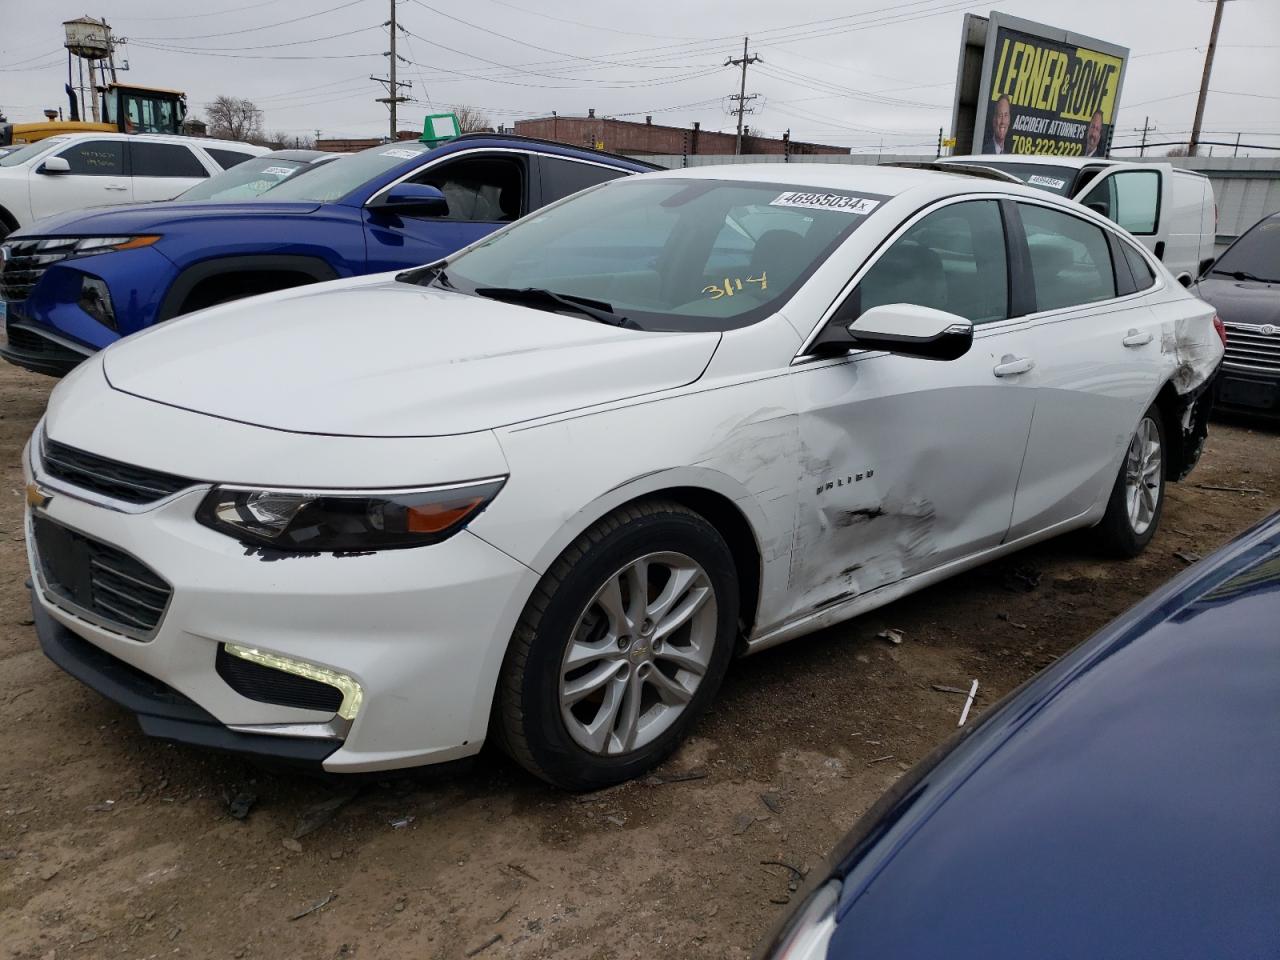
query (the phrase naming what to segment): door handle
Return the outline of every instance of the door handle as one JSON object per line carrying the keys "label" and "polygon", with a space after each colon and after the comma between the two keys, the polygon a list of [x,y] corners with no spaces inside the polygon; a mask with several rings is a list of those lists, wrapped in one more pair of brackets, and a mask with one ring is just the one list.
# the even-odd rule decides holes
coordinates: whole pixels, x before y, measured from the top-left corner
{"label": "door handle", "polygon": [[1130,348],[1142,346],[1150,343],[1153,339],[1153,335],[1150,331],[1140,332],[1136,329],[1130,329],[1127,334],[1122,340],[1123,345]]}
{"label": "door handle", "polygon": [[1022,374],[1031,371],[1035,366],[1035,361],[1028,358],[1019,358],[1007,353],[1002,357],[1001,362],[993,368],[994,375],[1000,378]]}
{"label": "door handle", "polygon": [[114,185],[106,185],[105,189],[109,191],[127,191],[128,187],[124,186]]}

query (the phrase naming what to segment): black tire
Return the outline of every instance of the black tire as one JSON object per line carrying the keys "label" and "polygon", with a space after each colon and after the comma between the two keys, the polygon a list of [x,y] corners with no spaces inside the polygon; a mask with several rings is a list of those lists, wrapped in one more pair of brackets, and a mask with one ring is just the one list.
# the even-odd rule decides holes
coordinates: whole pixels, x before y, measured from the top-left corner
{"label": "black tire", "polygon": [[[1100,547],[1110,555],[1132,559],[1144,550],[1156,533],[1162,514],[1165,497],[1165,478],[1168,453],[1163,418],[1158,408],[1154,405],[1146,411],[1135,432],[1118,472],[1103,519],[1095,529],[1095,536]],[[1154,426],[1154,435],[1158,437],[1160,457],[1157,483],[1147,486],[1155,492],[1155,506],[1147,526],[1139,531],[1131,519],[1126,480],[1131,458],[1131,449],[1138,434],[1148,423]]]}
{"label": "black tire", "polygon": [[[598,521],[565,550],[539,582],[518,623],[500,675],[492,723],[494,738],[519,765],[543,780],[567,790],[594,790],[636,777],[668,757],[713,698],[727,669],[737,632],[739,592],[733,557],[720,534],[701,515],[675,502],[658,500],[629,505]],[[615,572],[647,554],[668,551],[680,553],[700,565],[715,593],[715,634],[708,665],[692,696],[672,723],[650,742],[628,752],[611,755],[593,753],[574,740],[560,712],[561,663],[576,626],[596,594]]]}

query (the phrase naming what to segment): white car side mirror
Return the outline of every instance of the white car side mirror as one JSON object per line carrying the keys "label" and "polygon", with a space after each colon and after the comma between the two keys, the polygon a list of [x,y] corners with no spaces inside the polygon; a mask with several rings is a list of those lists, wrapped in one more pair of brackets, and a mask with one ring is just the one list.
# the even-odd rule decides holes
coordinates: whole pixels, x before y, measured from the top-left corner
{"label": "white car side mirror", "polygon": [[36,173],[47,174],[65,174],[70,173],[71,169],[69,162],[65,158],[59,157],[50,157],[41,163],[37,169]]}
{"label": "white car side mirror", "polygon": [[926,359],[951,360],[961,357],[970,349],[973,337],[973,324],[966,319],[948,312],[912,304],[899,303],[877,306],[868,310],[847,326],[854,348],[887,351],[891,353]]}

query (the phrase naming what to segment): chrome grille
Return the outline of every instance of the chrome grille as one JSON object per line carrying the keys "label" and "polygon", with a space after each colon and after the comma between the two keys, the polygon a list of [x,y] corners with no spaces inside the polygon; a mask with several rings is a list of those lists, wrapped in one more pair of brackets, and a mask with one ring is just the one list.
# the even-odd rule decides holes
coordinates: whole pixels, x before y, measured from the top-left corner
{"label": "chrome grille", "polygon": [[114,499],[141,505],[155,502],[196,484],[195,480],[122,463],[43,438],[40,443],[40,457],[43,470],[49,476]]}
{"label": "chrome grille", "polygon": [[1229,366],[1263,372],[1280,374],[1280,328],[1274,334],[1263,334],[1260,326],[1236,324],[1228,322],[1224,324],[1228,333],[1224,359]]}
{"label": "chrome grille", "polygon": [[53,602],[96,624],[139,640],[150,640],[165,613],[172,591],[168,584],[146,565],[120,550],[38,515],[32,518],[35,551],[44,587]]}
{"label": "chrome grille", "polygon": [[25,300],[48,266],[70,256],[78,242],[78,238],[35,238],[10,240],[3,244],[8,254],[0,263],[0,299],[8,301],[20,301]]}

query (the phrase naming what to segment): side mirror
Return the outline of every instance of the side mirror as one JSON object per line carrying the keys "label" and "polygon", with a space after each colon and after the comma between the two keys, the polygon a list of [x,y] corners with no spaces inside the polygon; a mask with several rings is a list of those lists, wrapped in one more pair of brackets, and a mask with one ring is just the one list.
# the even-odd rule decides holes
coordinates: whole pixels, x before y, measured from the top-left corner
{"label": "side mirror", "polygon": [[955,360],[969,351],[973,338],[973,326],[971,322],[955,314],[918,305],[900,303],[872,307],[842,330],[838,325],[833,326],[820,338],[819,345],[827,348],[839,346],[849,349],[876,350],[916,358],[938,360]]}
{"label": "side mirror", "polygon": [[1095,201],[1086,204],[1087,208],[1104,217],[1110,219],[1109,205],[1104,202]]}
{"label": "side mirror", "polygon": [[69,163],[65,158],[59,157],[50,157],[41,163],[36,171],[36,173],[54,175],[71,173],[71,168]]}
{"label": "side mirror", "polygon": [[407,216],[426,217],[436,217],[447,216],[449,211],[448,203],[442,191],[433,186],[422,184],[403,183],[395,186],[379,197],[368,204],[370,209]]}
{"label": "side mirror", "polygon": [[1194,279],[1189,272],[1184,271],[1177,274],[1175,278],[1177,282],[1186,288],[1188,288],[1193,284]]}
{"label": "side mirror", "polygon": [[1198,272],[1198,276],[1202,277],[1206,275],[1216,262],[1216,257],[1209,257],[1200,261]]}

